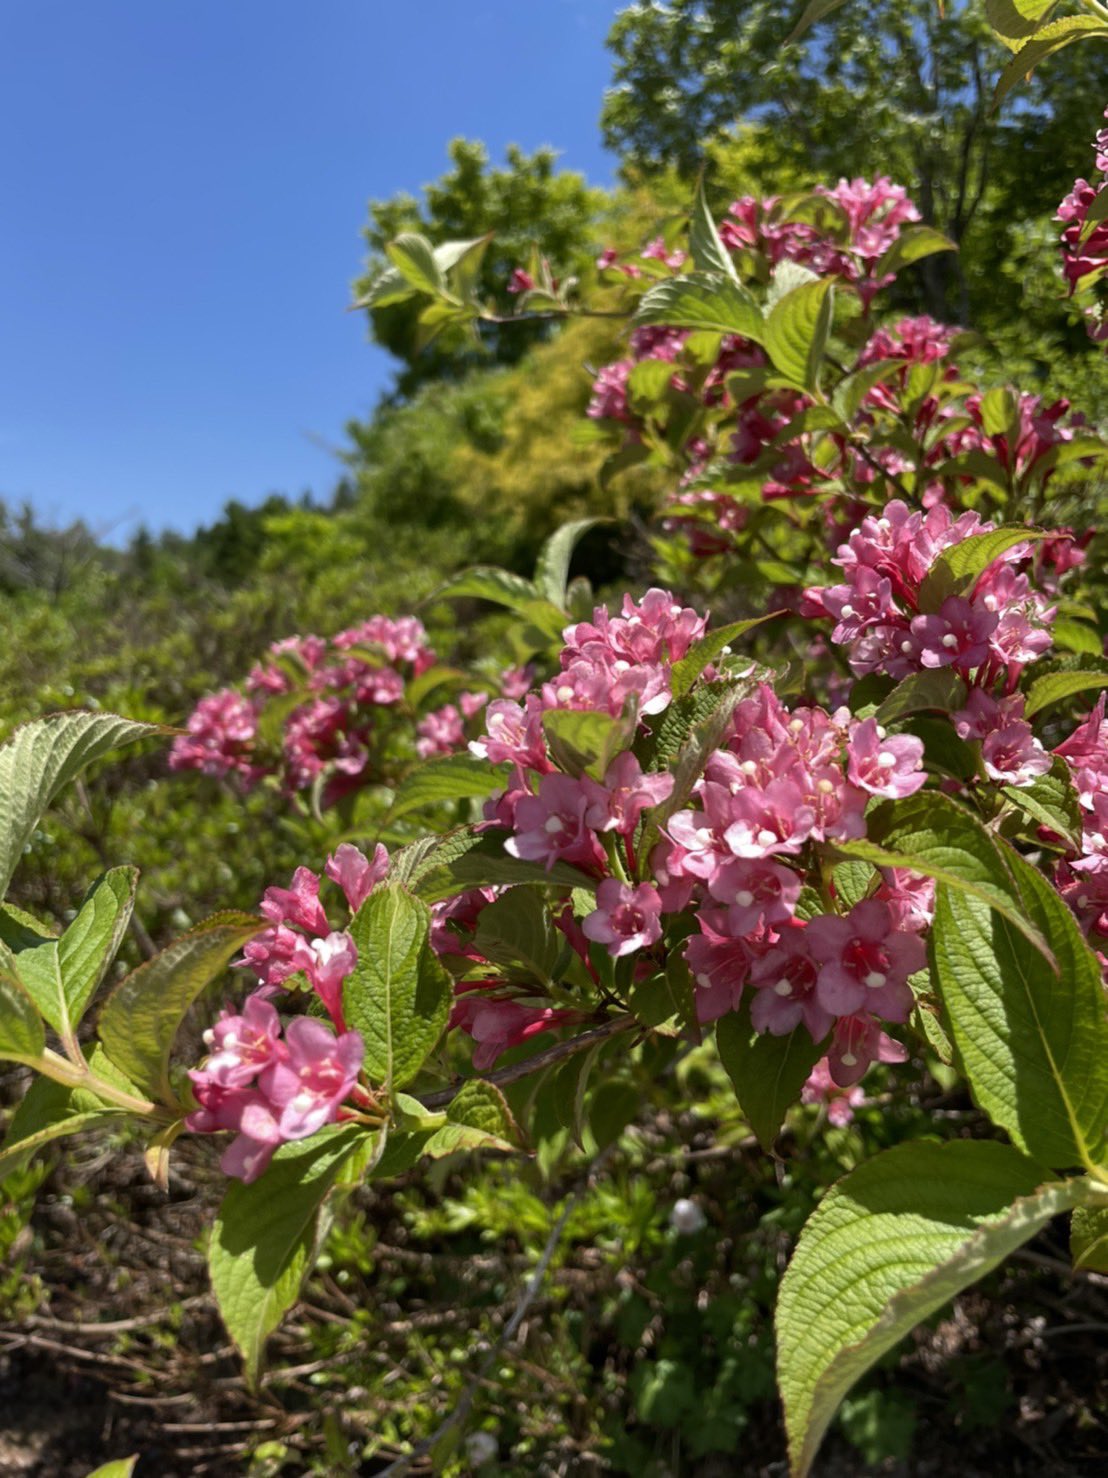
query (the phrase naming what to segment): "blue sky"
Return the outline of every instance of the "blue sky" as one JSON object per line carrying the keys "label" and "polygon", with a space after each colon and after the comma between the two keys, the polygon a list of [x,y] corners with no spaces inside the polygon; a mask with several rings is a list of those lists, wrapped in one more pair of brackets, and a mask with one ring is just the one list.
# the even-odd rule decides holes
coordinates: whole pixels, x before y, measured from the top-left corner
{"label": "blue sky", "polygon": [[115,543],[139,525],[189,530],[215,516],[229,497],[255,503],[271,491],[329,493],[346,420],[369,411],[389,377],[388,357],[367,344],[361,316],[345,312],[350,282],[360,266],[367,200],[417,188],[444,172],[446,142],[457,134],[484,139],[497,160],[508,142],[560,147],[563,164],[605,184],[614,168],[600,146],[597,118],[610,67],[602,43],[618,0],[94,0],[0,0],[0,189],[6,225],[0,237],[0,499],[31,502],[48,523],[80,517]]}

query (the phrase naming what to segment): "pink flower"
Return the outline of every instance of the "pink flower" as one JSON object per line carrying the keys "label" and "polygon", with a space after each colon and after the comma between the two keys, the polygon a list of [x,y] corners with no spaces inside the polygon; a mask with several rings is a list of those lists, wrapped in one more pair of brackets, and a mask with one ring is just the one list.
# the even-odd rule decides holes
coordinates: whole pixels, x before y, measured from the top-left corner
{"label": "pink flower", "polygon": [[732,820],[724,834],[727,846],[736,857],[751,859],[768,857],[776,853],[794,854],[800,851],[816,825],[816,815],[811,805],[805,804],[803,793],[794,781],[778,780],[770,782],[763,791],[753,786],[744,788],[732,798],[731,809]]}
{"label": "pink flower", "polygon": [[921,767],[924,749],[923,742],[915,736],[899,735],[888,737],[873,717],[855,726],[847,742],[848,776],[851,782],[873,795],[891,798],[902,798],[916,793],[926,782],[926,774]]}
{"label": "pink flower", "polygon": [[825,914],[809,920],[806,931],[809,951],[819,965],[816,991],[820,1005],[833,1016],[851,1015],[863,1009],[897,1021],[907,1020],[914,1002],[907,978],[925,965],[926,953],[918,934],[896,932],[888,905],[876,899],[867,899],[857,904],[846,918]]}
{"label": "pink flower", "polygon": [[857,1016],[842,1017],[835,1025],[833,1039],[828,1054],[828,1065],[831,1078],[839,1087],[850,1087],[862,1077],[872,1062],[897,1063],[905,1061],[908,1055],[905,1049],[889,1037],[872,1018]]}
{"label": "pink flower", "polygon": [[296,1017],[286,1029],[287,1058],[264,1070],[260,1082],[261,1090],[277,1113],[278,1126],[283,1140],[294,1140],[307,1137],[337,1118],[340,1106],[356,1083],[364,1055],[364,1044],[359,1033],[349,1030],[338,1037],[322,1022],[310,1017]]}
{"label": "pink flower", "polygon": [[456,1002],[450,1020],[450,1028],[459,1028],[472,1036],[477,1046],[473,1056],[473,1065],[479,1072],[488,1069],[503,1052],[528,1040],[534,1036],[563,1025],[575,1024],[584,1019],[580,1012],[524,1005],[516,1001],[493,998],[480,993],[482,982],[476,982]]}
{"label": "pink flower", "polygon": [[505,849],[512,855],[523,860],[541,862],[548,870],[559,860],[588,865],[598,863],[604,855],[585,819],[589,798],[580,781],[562,773],[549,773],[542,778],[537,796],[524,795],[515,807],[515,835],[505,842]]}
{"label": "pink flower", "polygon": [[982,745],[982,760],[988,776],[998,783],[1020,787],[1028,785],[1051,768],[1051,757],[1035,737],[1030,726],[1025,720],[1017,719],[985,736]]}
{"label": "pink flower", "polygon": [[295,870],[290,889],[271,887],[266,889],[260,908],[262,914],[276,924],[292,924],[318,936],[330,933],[330,926],[318,897],[321,878],[306,868],[300,867]]}
{"label": "pink flower", "polygon": [[200,1074],[192,1074],[195,1082],[198,1077],[227,1089],[239,1089],[247,1087],[262,1069],[278,1059],[284,1050],[280,1037],[280,1024],[276,1009],[267,1001],[256,994],[248,997],[240,1015],[225,1009],[216,1023],[205,1035],[205,1040],[213,1049]]}
{"label": "pink flower", "polygon": [[647,882],[634,887],[612,877],[600,882],[597,892],[597,908],[583,920],[582,929],[587,938],[605,945],[612,956],[619,957],[648,947],[661,937],[661,900],[657,889]]}
{"label": "pink flower", "polygon": [[306,973],[314,967],[315,959],[307,939],[284,924],[276,924],[256,935],[244,945],[242,962],[251,969],[265,988],[270,991],[280,986],[292,976],[302,972]]}
{"label": "pink flower", "polygon": [[542,726],[542,706],[536,695],[527,696],[524,707],[507,699],[493,700],[487,707],[485,719],[487,737],[469,743],[470,752],[493,763],[507,762],[544,773],[552,769]]}
{"label": "pink flower", "polygon": [[532,275],[520,267],[516,267],[512,273],[507,286],[507,291],[512,294],[522,294],[534,290],[536,285]]}
{"label": "pink flower", "polygon": [[864,1102],[864,1093],[859,1087],[840,1088],[831,1077],[828,1059],[824,1056],[816,1064],[801,1090],[801,1101],[806,1104],[819,1104],[826,1107],[828,1122],[837,1127],[844,1127],[853,1121],[855,1108]]}
{"label": "pink flower", "polygon": [[694,982],[694,1001],[698,1022],[708,1024],[738,1007],[744,986],[750,973],[751,951],[742,939],[732,937],[729,931],[729,921],[725,911],[703,909],[698,913],[697,922],[700,932],[689,939],[685,948],[686,961]]}
{"label": "pink flower", "polygon": [[254,762],[254,747],[257,731],[258,711],[254,704],[233,689],[225,689],[201,699],[187,721],[187,734],[176,737],[170,752],[169,763],[172,770],[196,769],[218,779],[232,773],[238,774],[249,786],[255,784],[265,771]]}
{"label": "pink flower", "polygon": [[358,959],[357,949],[350,935],[344,931],[336,931],[323,938],[312,941],[311,948],[315,963],[306,970],[312,985],[332,1020],[341,1031],[345,1027],[342,1006],[342,986],[355,967]]}
{"label": "pink flower", "polygon": [[982,664],[989,655],[989,639],[999,623],[997,614],[982,606],[975,605],[961,597],[952,596],[944,600],[937,614],[916,616],[910,624],[911,636],[919,662],[924,668],[938,668],[953,665],[965,673]]}
{"label": "pink flower", "polygon": [[465,745],[465,736],[462,715],[454,704],[448,704],[427,714],[418,722],[416,747],[419,757],[424,759],[451,754]]}
{"label": "pink flower", "polygon": [[833,1017],[819,1001],[816,988],[819,967],[809,948],[806,928],[795,923],[783,930],[778,941],[754,962],[749,981],[758,991],[751,1008],[751,1020],[756,1031],[779,1036],[788,1034],[802,1022],[815,1042],[822,1041],[831,1028]]}
{"label": "pink flower", "polygon": [[788,923],[793,916],[802,885],[800,876],[789,869],[767,860],[736,860],[724,864],[708,880],[709,892],[714,899],[727,906],[728,932],[738,936],[751,934],[761,926],[778,926]]}
{"label": "pink flower", "polygon": [[586,775],[581,781],[590,800],[585,815],[586,823],[596,831],[615,830],[624,836],[632,834],[643,811],[659,804],[670,796],[674,783],[673,775],[665,772],[644,774],[638,760],[631,751],[623,751],[609,765],[602,785]]}
{"label": "pink flower", "polygon": [[371,862],[356,846],[343,842],[327,860],[325,871],[327,876],[341,887],[352,915],[356,913],[377,884],[383,880],[387,873],[389,865],[389,856],[384,844],[377,843]]}
{"label": "pink flower", "polygon": [[201,1074],[190,1074],[193,1080],[193,1088],[200,1107],[185,1118],[186,1127],[192,1132],[205,1133],[228,1131],[236,1136],[224,1153],[220,1163],[223,1173],[248,1183],[257,1179],[267,1167],[277,1146],[284,1138],[267,1097],[257,1089],[228,1089],[206,1079]]}

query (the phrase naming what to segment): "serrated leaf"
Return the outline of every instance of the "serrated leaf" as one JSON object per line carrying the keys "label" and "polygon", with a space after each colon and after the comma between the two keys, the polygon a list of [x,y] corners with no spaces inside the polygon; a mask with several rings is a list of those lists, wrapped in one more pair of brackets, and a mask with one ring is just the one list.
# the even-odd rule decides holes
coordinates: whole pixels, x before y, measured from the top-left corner
{"label": "serrated leaf", "polygon": [[628,401],[633,411],[640,416],[649,415],[663,398],[669,388],[675,372],[674,367],[670,362],[656,359],[647,359],[635,364],[628,375],[627,384]]}
{"label": "serrated leaf", "polygon": [[39,718],[17,729],[0,748],[0,898],[6,894],[13,873],[38,821],[60,790],[92,762],[112,750],[144,738],[170,732],[162,726],[135,722],[112,714],[76,711]]}
{"label": "serrated leaf", "polygon": [[1033,36],[1026,40],[1003,70],[997,84],[992,101],[994,111],[1012,89],[1031,73],[1037,65],[1059,50],[1080,39],[1108,39],[1108,27],[1103,20],[1088,14],[1078,14],[1065,17],[1039,27]]}
{"label": "serrated leaf", "polygon": [[764,341],[765,347],[776,369],[798,388],[816,390],[830,328],[833,304],[833,290],[830,278],[802,284],[786,294],[772,308],[766,319]]}
{"label": "serrated leaf", "polygon": [[1092,671],[1077,670],[1056,672],[1045,675],[1033,681],[1027,692],[1024,709],[1025,716],[1029,718],[1049,706],[1080,693],[1102,689],[1108,686],[1108,674]]}
{"label": "serrated leaf", "polygon": [[45,1048],[45,1031],[42,1019],[31,998],[18,980],[0,972],[0,1059],[33,1064],[40,1059]]}
{"label": "serrated leaf", "polygon": [[910,714],[934,710],[948,713],[963,707],[967,691],[965,681],[949,667],[913,673],[901,681],[876,709],[875,716],[879,724],[890,724]]}
{"label": "serrated leaf", "polygon": [[1028,947],[1011,923],[980,900],[940,885],[931,942],[934,972],[958,1054],[976,1102],[1021,1147],[1044,1164],[1057,1168],[1101,1163],[1108,1126],[1108,1015],[1098,959],[1085,942],[1069,909],[1037,869],[1012,852],[1009,860],[1023,914],[1050,946],[1056,966]]}
{"label": "serrated leaf", "polygon": [[958,250],[956,244],[933,227],[925,225],[911,225],[902,229],[896,239],[887,249],[880,259],[875,270],[875,276],[882,277],[890,273],[895,274],[905,267],[936,253]]}
{"label": "serrated leaf", "polygon": [[743,1114],[764,1149],[771,1151],[789,1108],[799,1101],[801,1090],[816,1063],[823,1054],[823,1044],[815,1043],[803,1025],[780,1037],[756,1033],[751,1025],[749,999],[745,994],[739,1009],[721,1017],[716,1026],[716,1043],[720,1059],[731,1080]]}
{"label": "serrated leaf", "polygon": [[443,598],[479,598],[524,613],[530,605],[539,599],[539,593],[534,583],[510,572],[494,566],[473,566],[448,580],[434,591],[424,604]]}
{"label": "serrated leaf", "polygon": [[446,1025],[451,993],[449,979],[430,946],[431,912],[425,903],[395,884],[375,890],[364,902],[349,927],[358,952],[358,963],[343,987],[343,1010],[348,1025],[361,1033],[365,1044],[364,1067],[370,1078],[394,1091],[414,1079]]}
{"label": "serrated leaf", "polygon": [[356,308],[371,310],[382,308],[408,301],[414,296],[415,290],[412,286],[396,267],[390,266],[379,271],[370,285],[368,291],[355,301],[352,306]]}
{"label": "serrated leaf", "polygon": [[989,23],[1000,40],[1012,50],[1018,50],[1019,46],[1039,28],[1056,4],[1056,0],[985,0],[985,11]]}
{"label": "serrated leaf", "polygon": [[199,995],[227,966],[246,941],[265,927],[263,920],[244,914],[230,912],[216,915],[192,929],[128,975],[110,994],[100,1018],[99,1035],[107,1056],[143,1093],[176,1107],[176,1098],[169,1079],[169,1061],[174,1039],[187,1012]]}
{"label": "serrated leaf", "polygon": [[948,797],[930,790],[902,800],[882,802],[866,815],[871,838],[835,843],[837,851],[851,858],[871,862],[874,866],[902,868],[935,878],[999,911],[1050,961],[1053,956],[1040,930],[1026,916],[1011,868],[1018,855],[991,835],[973,815]]}
{"label": "serrated leaf", "polygon": [[843,862],[834,867],[832,871],[832,880],[836,898],[841,906],[841,911],[848,911],[868,896],[874,886],[879,880],[879,874],[871,864],[863,862]]}
{"label": "serrated leaf", "polygon": [[295,1301],[313,1259],[317,1216],[343,1165],[366,1137],[364,1130],[338,1125],[325,1127],[309,1139],[279,1145],[267,1170],[252,1184],[233,1182],[225,1195],[213,1227],[209,1250],[209,1268],[212,1287],[224,1324],[244,1360],[247,1384],[256,1389],[260,1377],[265,1341]]}
{"label": "serrated leaf", "polygon": [[552,756],[561,769],[576,777],[587,772],[600,781],[613,760],[629,746],[637,728],[633,704],[619,718],[597,710],[548,709],[542,716],[543,731]]}
{"label": "serrated leaf", "polygon": [[689,250],[695,268],[701,272],[717,274],[738,284],[739,279],[730,254],[721,241],[714,219],[708,206],[702,177],[698,183],[696,199],[690,218],[689,239]]}
{"label": "serrated leaf", "polygon": [[673,665],[670,675],[670,687],[674,698],[680,698],[690,691],[707,666],[712,663],[736,640],[750,630],[767,621],[782,615],[783,611],[774,611],[760,617],[735,622],[709,631],[703,639],[690,648],[686,655]]}
{"label": "serrated leaf", "polygon": [[1062,617],[1057,617],[1051,625],[1051,636],[1055,646],[1079,654],[1086,654],[1099,657],[1103,654],[1103,640],[1097,628],[1083,622]]}
{"label": "serrated leaf", "polygon": [[58,941],[59,966],[69,1025],[75,1029],[115,957],[131,917],[139,871],[133,867],[123,866],[108,870],[95,882],[83,901],[77,914]]}
{"label": "serrated leaf", "polygon": [[878,385],[900,374],[904,368],[904,360],[882,360],[865,366],[855,371],[839,383],[832,394],[832,404],[846,422],[852,421],[858,413],[868,393]]}
{"label": "serrated leaf", "polygon": [[495,764],[468,754],[460,753],[427,761],[409,773],[398,786],[389,813],[390,822],[428,805],[453,802],[465,798],[485,798],[504,788],[509,778],[509,765]]}
{"label": "serrated leaf", "polygon": [[[563,862],[555,862],[551,868],[514,858],[504,851],[504,835],[499,833],[477,834],[471,831],[451,834],[450,847],[435,855],[433,863],[422,868],[412,886],[414,892],[426,903],[433,904],[470,888],[519,884],[573,888],[578,887],[594,891],[598,880]],[[468,839],[469,845],[462,846],[463,839]]]}
{"label": "serrated leaf", "polygon": [[1075,1270],[1089,1271],[1103,1274],[1108,1272],[1108,1207],[1088,1205],[1075,1207],[1071,1220],[1070,1237],[1071,1256]]}
{"label": "serrated leaf", "polygon": [[653,324],[738,335],[757,343],[763,343],[764,327],[762,315],[754,298],[736,282],[719,274],[698,272],[665,281],[650,289],[640,301],[634,320],[636,326]]}
{"label": "serrated leaf", "polygon": [[951,596],[965,596],[971,592],[981,574],[998,558],[1010,549],[1023,542],[1034,542],[1048,537],[1046,530],[1006,526],[987,532],[968,536],[946,550],[936,559],[921,584],[918,599],[920,612],[928,613],[937,612],[945,599]]}
{"label": "serrated leaf", "polygon": [[435,1158],[462,1150],[479,1149],[518,1150],[522,1141],[519,1128],[500,1090],[492,1083],[482,1080],[472,1080],[463,1085],[446,1109],[446,1123],[436,1130],[423,1149],[423,1153]]}
{"label": "serrated leaf", "polygon": [[987,1141],[912,1142],[878,1154],[834,1185],[806,1224],[782,1283],[776,1310],[779,1385],[784,1403],[793,1478],[806,1478],[827,1428],[841,1400],[863,1373],[917,1324],[995,1266],[1077,1198],[1073,1184],[1043,1182],[1043,1169],[1011,1147]]}
{"label": "serrated leaf", "polygon": [[561,611],[566,609],[569,572],[572,554],[581,538],[593,528],[609,520],[595,517],[575,521],[562,525],[543,544],[537,561],[534,583],[539,595]]}
{"label": "serrated leaf", "polygon": [[561,952],[560,938],[543,897],[532,888],[512,888],[481,910],[474,938],[474,948],[488,960],[503,967],[518,966],[533,979],[544,985],[551,983],[555,966]]}

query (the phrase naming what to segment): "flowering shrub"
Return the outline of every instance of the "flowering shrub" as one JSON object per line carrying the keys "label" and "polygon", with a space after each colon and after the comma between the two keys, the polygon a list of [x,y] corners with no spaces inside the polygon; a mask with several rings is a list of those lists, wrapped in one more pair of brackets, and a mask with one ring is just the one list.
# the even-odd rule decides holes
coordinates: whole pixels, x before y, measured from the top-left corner
{"label": "flowering shrub", "polygon": [[1095,143],[1095,169],[1100,178],[1096,185],[1081,178],[1075,181],[1073,190],[1059,206],[1057,219],[1064,224],[1061,240],[1064,276],[1071,296],[1076,296],[1086,304],[1084,311],[1090,337],[1099,342],[1108,341],[1108,326],[1101,287],[1108,275],[1108,196],[1105,192],[1108,172],[1108,128],[1097,132]]}
{"label": "flowering shrub", "polygon": [[[222,1134],[228,1188],[209,1241],[212,1288],[251,1381],[259,1379],[266,1338],[297,1297],[327,1197],[358,1181],[463,1149],[518,1150],[527,1140],[501,1090],[528,1077],[583,1142],[600,1098],[588,1076],[606,1052],[713,1039],[752,1131],[769,1151],[793,1103],[819,1101],[838,1124],[850,1118],[867,1070],[916,1056],[957,1068],[1000,1138],[903,1144],[858,1167],[826,1195],[800,1238],[778,1306],[779,1373],[795,1474],[805,1474],[841,1396],[902,1334],[1060,1213],[1072,1210],[1076,1255],[1101,1268],[1108,1225],[1108,1025],[1103,984],[1108,923],[1108,669],[1097,612],[1084,601],[1085,537],[1039,521],[1063,476],[1083,476],[1103,447],[1063,405],[966,383],[953,360],[958,334],[929,320],[877,321],[878,298],[900,269],[947,244],[921,225],[903,191],[884,180],[847,182],[800,198],[738,201],[718,226],[699,199],[685,247],[664,236],[630,259],[606,251],[597,267],[634,315],[630,357],[598,373],[588,416],[622,461],[655,459],[682,479],[662,518],[661,561],[722,593],[740,586],[755,616],[718,625],[672,588],[589,608],[567,577],[577,524],[548,542],[532,580],[488,569],[463,572],[442,593],[500,601],[521,619],[520,654],[536,665],[473,688],[438,667],[419,622],[378,617],[326,641],[310,636],[279,644],[244,686],[204,700],[173,747],[173,766],[314,795],[317,811],[368,783],[389,783],[392,820],[441,802],[465,802],[479,819],[399,846],[342,839],[321,866],[267,889],[256,914],[220,914],[169,945],[106,994],[92,1046],[77,1033],[132,913],[135,874],[115,868],[98,880],[59,939],[10,907],[0,910],[0,1055],[38,1073],[0,1149],[0,1168],[109,1115],[130,1114],[149,1130],[148,1165],[161,1184],[178,1134]],[[105,714],[64,714],[27,726],[0,752],[0,871],[5,887],[41,811],[85,763],[152,730]],[[466,253],[424,254],[413,236],[394,253],[389,299],[422,293],[459,320],[485,312],[450,276]],[[242,1001],[207,1013],[206,1056],[180,1061],[180,1025],[232,963],[250,979]],[[509,284],[524,310],[565,311],[573,288],[540,260]],[[748,589],[754,580],[774,591],[774,615]],[[457,700],[426,711],[430,695],[451,684]]]}

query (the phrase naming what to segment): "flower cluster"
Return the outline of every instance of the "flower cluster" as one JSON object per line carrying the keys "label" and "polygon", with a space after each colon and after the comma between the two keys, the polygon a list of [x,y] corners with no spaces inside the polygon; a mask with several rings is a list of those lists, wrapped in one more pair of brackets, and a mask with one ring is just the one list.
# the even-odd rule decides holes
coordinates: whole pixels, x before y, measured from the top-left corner
{"label": "flower cluster", "polygon": [[[187,1127],[196,1133],[232,1132],[235,1136],[220,1162],[226,1174],[251,1182],[265,1170],[278,1144],[307,1137],[342,1116],[344,1103],[356,1095],[365,1046],[359,1033],[345,1028],[341,988],[357,963],[357,951],[349,932],[332,928],[320,897],[322,878],[303,867],[296,870],[289,888],[267,888],[260,908],[269,925],[246,944],[242,963],[259,982],[238,1012],[227,1008],[205,1038],[211,1052],[202,1066],[189,1074],[197,1107],[187,1118]],[[371,858],[345,843],[326,861],[326,876],[337,885],[352,916],[388,871],[388,854],[380,844]],[[293,1015],[284,1025],[273,1002],[279,996],[296,1005],[298,998],[318,1000],[331,1024],[311,1015]]]}
{"label": "flower cluster", "polygon": [[1108,128],[1097,132],[1095,143],[1095,167],[1101,178],[1095,184],[1079,177],[1059,207],[1056,219],[1064,225],[1061,237],[1064,276],[1071,294],[1089,298],[1085,313],[1089,335],[1097,342],[1108,342],[1108,318],[1103,297],[1096,292],[1097,287],[1108,279],[1108,217],[1105,213],[1105,190],[1108,185]]}
{"label": "flower cluster", "polygon": [[1094,710],[1053,752],[1066,762],[1081,811],[1080,845],[1058,861],[1054,876],[1055,884],[1076,915],[1080,924],[1103,957],[1108,949],[1108,725],[1105,720],[1105,697],[1103,693]]}

